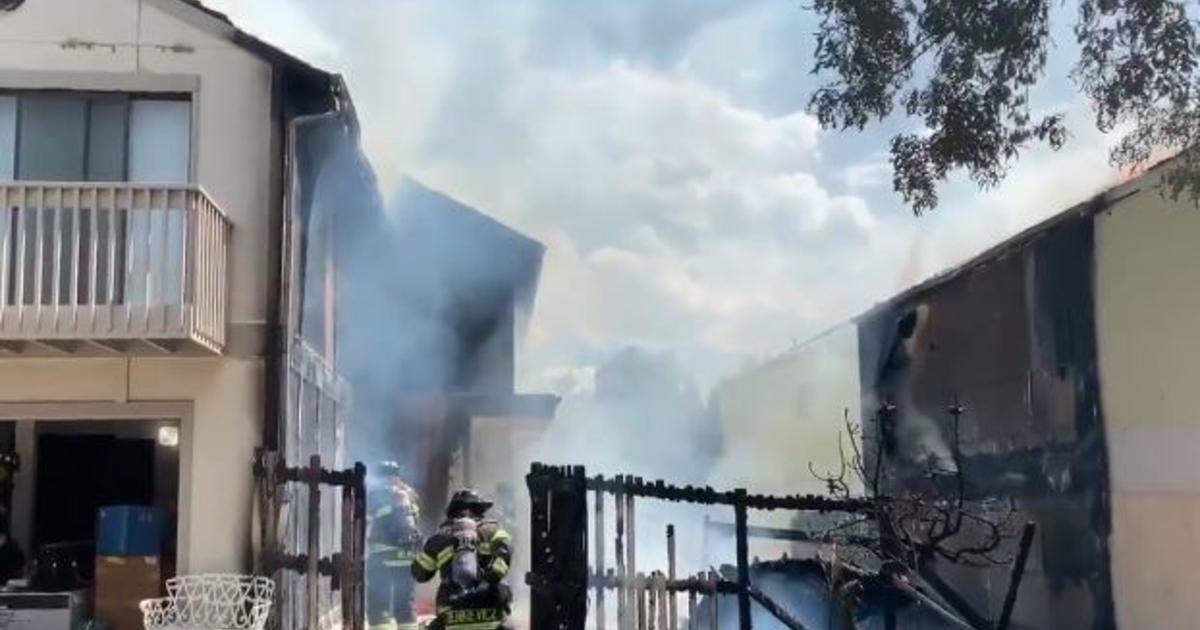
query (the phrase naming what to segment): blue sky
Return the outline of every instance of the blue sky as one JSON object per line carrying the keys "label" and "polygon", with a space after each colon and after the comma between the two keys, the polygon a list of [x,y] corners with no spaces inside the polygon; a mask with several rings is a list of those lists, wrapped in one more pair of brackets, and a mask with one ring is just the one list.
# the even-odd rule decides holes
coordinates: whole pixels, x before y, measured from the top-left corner
{"label": "blue sky", "polygon": [[939,210],[915,219],[891,190],[886,151],[890,134],[913,123],[897,119],[860,133],[823,132],[803,107],[817,80],[809,74],[815,19],[793,0],[685,0],[582,2],[562,0],[457,1],[441,0],[207,0],[249,30],[347,78],[363,121],[365,147],[387,189],[406,172],[541,240],[548,248],[537,308],[521,364],[526,388],[565,390],[586,385],[591,368],[625,344],[672,352],[705,385],[750,359],[772,355],[1116,181],[1105,155],[1111,140],[1092,129],[1089,111],[1073,95],[1064,73],[1074,57],[1066,20],[1059,19],[1048,81],[1033,97],[1038,109],[1066,112],[1074,134],[1062,152],[1031,149],[997,190],[979,191],[960,178],[944,186]]}

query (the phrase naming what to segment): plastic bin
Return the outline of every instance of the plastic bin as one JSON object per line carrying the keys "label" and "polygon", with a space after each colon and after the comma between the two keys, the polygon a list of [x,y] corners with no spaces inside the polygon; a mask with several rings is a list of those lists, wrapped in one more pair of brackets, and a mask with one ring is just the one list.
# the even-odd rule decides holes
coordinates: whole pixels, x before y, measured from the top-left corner
{"label": "plastic bin", "polygon": [[109,506],[100,509],[98,516],[96,554],[100,556],[158,556],[163,546],[165,515],[161,509],[143,506]]}

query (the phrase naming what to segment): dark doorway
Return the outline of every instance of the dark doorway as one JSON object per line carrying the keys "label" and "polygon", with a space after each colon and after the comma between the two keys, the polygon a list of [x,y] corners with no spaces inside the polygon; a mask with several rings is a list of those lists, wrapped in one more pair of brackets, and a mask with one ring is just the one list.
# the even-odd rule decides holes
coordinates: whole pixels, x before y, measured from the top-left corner
{"label": "dark doorway", "polygon": [[34,542],[37,546],[57,542],[93,540],[97,512],[100,507],[111,505],[155,505],[155,459],[156,443],[153,439],[122,438],[111,435],[73,434],[43,434],[38,437],[37,467],[34,518]]}

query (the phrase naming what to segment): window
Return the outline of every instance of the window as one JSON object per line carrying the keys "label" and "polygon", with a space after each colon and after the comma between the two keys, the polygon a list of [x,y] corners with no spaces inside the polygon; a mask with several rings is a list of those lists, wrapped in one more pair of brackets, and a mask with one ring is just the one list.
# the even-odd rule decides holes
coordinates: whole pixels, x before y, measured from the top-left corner
{"label": "window", "polygon": [[60,96],[26,96],[19,99],[17,138],[17,175],[20,180],[80,181],[87,179],[87,168],[88,102],[83,99]]}
{"label": "window", "polygon": [[10,180],[15,178],[15,154],[17,101],[15,97],[0,94],[0,180]]}
{"label": "window", "polygon": [[[183,185],[190,181],[191,129],[191,102],[173,97],[61,92],[0,93],[0,181],[97,182],[128,182]],[[78,303],[179,303],[181,295],[185,217],[182,207],[143,211],[93,209],[56,207],[28,208],[23,213],[14,208],[0,209],[8,216],[0,220],[0,248],[9,252],[2,272],[7,274],[5,304],[46,304],[70,302],[73,266],[78,266]]]}

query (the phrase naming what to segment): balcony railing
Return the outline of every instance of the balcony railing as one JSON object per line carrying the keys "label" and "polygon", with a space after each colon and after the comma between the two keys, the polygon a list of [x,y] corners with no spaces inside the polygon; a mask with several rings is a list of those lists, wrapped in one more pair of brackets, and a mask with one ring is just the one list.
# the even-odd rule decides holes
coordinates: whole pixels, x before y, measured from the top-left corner
{"label": "balcony railing", "polygon": [[0,348],[11,353],[128,353],[153,352],[220,354],[225,345],[228,240],[231,226],[221,209],[199,188],[118,183],[32,182],[0,182]]}

